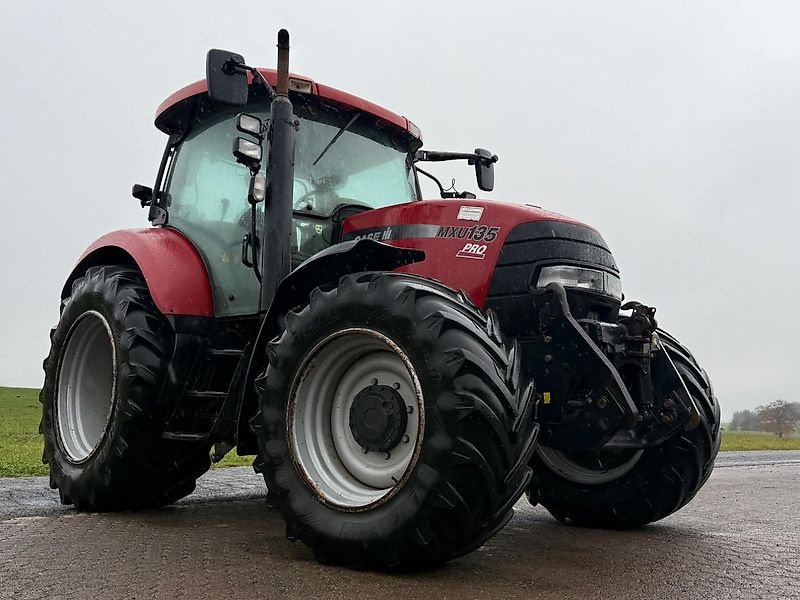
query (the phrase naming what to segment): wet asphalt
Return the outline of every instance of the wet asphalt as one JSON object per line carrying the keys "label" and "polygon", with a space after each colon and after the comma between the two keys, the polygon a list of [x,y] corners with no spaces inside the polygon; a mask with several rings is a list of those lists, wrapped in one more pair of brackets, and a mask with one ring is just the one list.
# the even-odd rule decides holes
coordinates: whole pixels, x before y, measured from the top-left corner
{"label": "wet asphalt", "polygon": [[285,540],[281,516],[266,506],[263,480],[248,468],[216,470],[201,478],[196,492],[173,507],[140,513],[80,514],[60,505],[46,478],[0,479],[0,598],[94,599],[129,598],[307,598],[386,599],[549,598],[692,599],[800,598],[800,452],[731,452],[721,454],[711,479],[690,504],[678,513],[639,531],[617,532],[584,529],[555,522],[544,509],[519,501],[511,523],[480,550],[435,571],[410,575],[389,575],[354,571],[316,564],[306,546]]}

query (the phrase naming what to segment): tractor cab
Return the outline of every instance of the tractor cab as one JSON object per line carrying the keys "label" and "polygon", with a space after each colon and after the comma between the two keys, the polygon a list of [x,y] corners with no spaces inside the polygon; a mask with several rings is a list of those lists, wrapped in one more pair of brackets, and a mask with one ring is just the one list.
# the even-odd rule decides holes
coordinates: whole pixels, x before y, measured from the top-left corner
{"label": "tractor cab", "polygon": [[[257,313],[259,300],[259,281],[247,262],[253,250],[246,247],[254,212],[258,221],[264,220],[262,207],[253,212],[247,198],[250,175],[230,152],[237,137],[236,116],[244,111],[266,122],[270,119],[269,104],[258,91],[251,92],[247,107],[228,107],[210,103],[203,80],[179,91],[160,106],[155,124],[170,135],[155,202],[154,222],[180,231],[194,244],[206,263],[212,283],[216,316],[236,316]],[[340,239],[342,222],[347,216],[363,211],[420,199],[412,158],[422,142],[408,120],[344,93],[306,80],[292,77],[290,93],[296,119],[293,192],[293,226],[291,230],[291,260],[293,268]],[[263,70],[266,79],[275,79],[274,71]],[[259,170],[266,175],[266,160]]]}

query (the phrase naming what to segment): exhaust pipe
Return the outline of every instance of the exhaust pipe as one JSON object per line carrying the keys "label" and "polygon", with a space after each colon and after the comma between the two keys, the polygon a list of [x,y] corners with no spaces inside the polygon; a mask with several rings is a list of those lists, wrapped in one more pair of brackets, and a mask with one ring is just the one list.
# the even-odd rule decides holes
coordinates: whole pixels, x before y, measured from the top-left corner
{"label": "exhaust pipe", "polygon": [[289,32],[282,28],[278,33],[278,51],[276,96],[271,103],[267,192],[265,202],[261,249],[262,281],[260,301],[260,310],[267,310],[275,296],[280,283],[291,271],[291,230],[292,224],[295,135],[298,124],[293,113],[293,107],[288,96],[289,62]]}

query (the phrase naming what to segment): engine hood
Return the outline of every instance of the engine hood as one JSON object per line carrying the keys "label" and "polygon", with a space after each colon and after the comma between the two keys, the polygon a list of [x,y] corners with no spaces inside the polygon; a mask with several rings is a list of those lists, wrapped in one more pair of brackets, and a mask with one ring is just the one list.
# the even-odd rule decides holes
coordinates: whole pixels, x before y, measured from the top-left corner
{"label": "engine hood", "polygon": [[465,290],[480,307],[484,303],[494,271],[507,240],[517,228],[526,224],[538,223],[543,235],[547,235],[546,230],[552,227],[552,237],[557,237],[559,227],[563,225],[591,232],[591,236],[600,238],[596,231],[574,219],[530,205],[475,199],[438,199],[412,202],[363,212],[347,219],[343,227],[343,240],[371,239],[395,245],[423,250],[426,255],[426,260],[400,269],[438,280],[455,289]]}

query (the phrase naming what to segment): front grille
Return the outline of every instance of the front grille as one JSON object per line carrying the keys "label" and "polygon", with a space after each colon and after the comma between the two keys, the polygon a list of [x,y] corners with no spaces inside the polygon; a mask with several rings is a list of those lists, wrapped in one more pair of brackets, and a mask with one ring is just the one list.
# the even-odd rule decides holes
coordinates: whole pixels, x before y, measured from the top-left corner
{"label": "front grille", "polygon": [[[618,275],[618,269],[611,253],[602,237],[594,230],[582,225],[557,221],[537,221],[519,225],[514,228],[505,241],[493,274],[485,306],[497,313],[504,334],[513,336],[535,333],[538,326],[538,318],[530,288],[537,280],[540,269],[545,265],[562,264],[585,266],[610,272]],[[593,312],[603,319],[614,319],[619,304],[611,299],[595,294],[570,291],[568,295],[571,310],[576,318],[582,318]]]}

